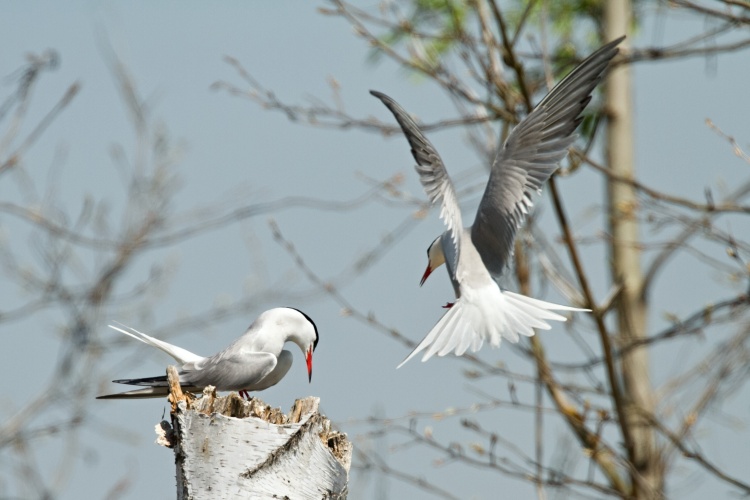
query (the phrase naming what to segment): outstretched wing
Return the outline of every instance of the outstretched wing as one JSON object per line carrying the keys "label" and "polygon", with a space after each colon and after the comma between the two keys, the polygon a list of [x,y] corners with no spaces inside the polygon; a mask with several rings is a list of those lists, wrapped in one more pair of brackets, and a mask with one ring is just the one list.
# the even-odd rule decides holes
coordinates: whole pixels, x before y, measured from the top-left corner
{"label": "outstretched wing", "polygon": [[[371,89],[370,93],[381,100],[394,115],[410,145],[412,154],[417,163],[416,169],[426,193],[433,204],[440,202],[441,206],[440,216],[446,225],[453,241],[456,259],[459,253],[459,235],[462,228],[461,214],[456,195],[453,185],[442,160],[434,147],[421,131],[419,127],[407,112],[390,97],[380,92]],[[453,262],[453,267],[455,270],[457,262]]]}
{"label": "outstretched wing", "polygon": [[487,268],[494,277],[501,275],[511,254],[516,232],[532,205],[531,197],[533,192],[539,193],[543,185],[558,167],[576,137],[574,132],[582,120],[582,112],[591,99],[591,93],[601,79],[611,60],[618,52],[617,46],[624,36],[603,46],[587,58],[553,88],[543,100],[514,129],[497,155],[471,231],[471,238]]}

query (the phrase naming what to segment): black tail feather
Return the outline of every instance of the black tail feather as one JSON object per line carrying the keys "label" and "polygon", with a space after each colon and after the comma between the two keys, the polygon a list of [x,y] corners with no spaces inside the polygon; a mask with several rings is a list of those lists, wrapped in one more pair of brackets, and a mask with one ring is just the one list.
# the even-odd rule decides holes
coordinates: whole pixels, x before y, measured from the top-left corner
{"label": "black tail feather", "polygon": [[167,396],[169,392],[169,387],[147,387],[147,388],[129,391],[121,393],[98,396],[96,399],[104,400],[109,399],[133,399],[154,398],[158,398]]}
{"label": "black tail feather", "polygon": [[160,387],[168,385],[166,376],[154,376],[156,377],[151,377],[135,379],[125,379],[113,380],[113,383],[140,386],[145,386]]}

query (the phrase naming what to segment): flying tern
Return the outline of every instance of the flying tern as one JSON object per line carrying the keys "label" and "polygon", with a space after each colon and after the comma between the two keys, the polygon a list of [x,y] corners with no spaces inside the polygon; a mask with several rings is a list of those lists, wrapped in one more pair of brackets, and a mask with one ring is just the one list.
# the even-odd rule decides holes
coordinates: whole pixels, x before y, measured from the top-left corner
{"label": "flying tern", "polygon": [[533,110],[513,130],[497,154],[492,166],[489,179],[472,226],[464,229],[455,190],[439,154],[407,112],[391,98],[381,92],[371,91],[394,115],[410,145],[420,180],[431,203],[441,203],[440,217],[448,228],[428,247],[428,266],[422,278],[422,284],[434,269],[445,263],[457,299],[428,334],[398,367],[426,348],[422,362],[435,355],[442,356],[452,352],[462,356],[469,348],[476,353],[487,339],[493,347],[498,347],[503,337],[514,343],[519,340],[519,335],[534,336],[535,329],[551,329],[546,320],[566,321],[565,317],[552,311],[586,311],[581,309],[550,303],[501,289],[497,282],[509,264],[517,231],[532,206],[532,192],[541,193],[541,187],[555,171],[577,136],[573,133],[582,120],[581,113],[591,99],[591,93],[602,78],[611,60],[618,52],[617,46],[624,36],[603,46],[583,61],[552,89]]}
{"label": "flying tern", "polygon": [[[245,333],[225,349],[209,357],[204,357],[157,339],[131,328],[125,329],[110,325],[113,329],[164,351],[177,361],[180,384],[185,391],[198,392],[210,384],[220,391],[239,391],[242,396],[249,398],[248,392],[264,390],[278,383],[290,369],[293,361],[292,353],[283,349],[285,342],[296,343],[305,355],[309,382],[312,374],[312,357],[319,340],[317,327],[311,318],[297,309],[282,307],[265,311],[253,322]],[[126,392],[100,396],[96,399],[119,399],[164,397],[169,391],[167,379],[165,375],[138,379],[124,379],[112,381],[116,383],[147,387]]]}

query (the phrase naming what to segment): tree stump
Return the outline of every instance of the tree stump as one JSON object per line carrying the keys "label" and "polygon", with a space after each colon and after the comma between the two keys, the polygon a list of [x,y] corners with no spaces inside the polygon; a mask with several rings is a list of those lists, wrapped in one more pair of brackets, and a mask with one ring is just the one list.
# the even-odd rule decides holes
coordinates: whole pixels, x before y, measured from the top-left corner
{"label": "tree stump", "polygon": [[295,401],[288,415],[284,415],[279,408],[272,408],[256,398],[244,402],[235,392],[223,397],[217,397],[214,387],[206,387],[200,400],[181,391],[174,368],[169,366],[168,372],[171,388],[169,399],[172,404],[171,427],[166,421],[157,426],[158,443],[173,448],[175,452],[178,500],[191,500],[229,498],[276,499],[346,499],[352,447],[345,434],[331,429],[330,421],[318,412],[319,398],[309,397]]}

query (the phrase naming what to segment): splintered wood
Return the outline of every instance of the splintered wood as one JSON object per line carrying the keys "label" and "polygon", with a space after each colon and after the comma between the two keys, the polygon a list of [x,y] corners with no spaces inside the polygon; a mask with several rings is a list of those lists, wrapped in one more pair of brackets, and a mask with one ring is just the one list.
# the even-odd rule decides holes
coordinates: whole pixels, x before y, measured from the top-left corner
{"label": "splintered wood", "polygon": [[173,432],[161,442],[169,442],[175,450],[177,473],[177,499],[189,500],[226,498],[311,499],[341,499],[346,498],[352,447],[345,434],[332,430],[330,421],[318,412],[319,398],[309,397],[296,401],[287,415],[255,398],[245,402],[233,392],[228,397],[217,397],[214,388],[205,388],[202,398],[195,400],[180,392],[174,391],[170,396],[173,406],[172,420]]}

